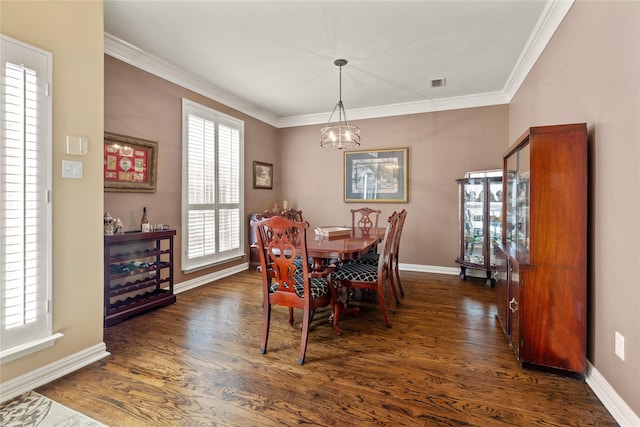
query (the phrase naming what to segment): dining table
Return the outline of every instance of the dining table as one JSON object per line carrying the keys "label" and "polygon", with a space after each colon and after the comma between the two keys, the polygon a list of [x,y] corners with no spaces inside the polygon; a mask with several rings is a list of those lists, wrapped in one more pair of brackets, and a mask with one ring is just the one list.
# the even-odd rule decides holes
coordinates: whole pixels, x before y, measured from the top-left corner
{"label": "dining table", "polygon": [[381,241],[385,233],[386,228],[376,227],[363,228],[355,227],[342,227],[351,230],[347,233],[334,236],[327,236],[315,234],[313,230],[307,230],[307,248],[308,256],[313,260],[311,269],[315,272],[323,271],[328,265],[339,263],[359,258],[368,252]]}

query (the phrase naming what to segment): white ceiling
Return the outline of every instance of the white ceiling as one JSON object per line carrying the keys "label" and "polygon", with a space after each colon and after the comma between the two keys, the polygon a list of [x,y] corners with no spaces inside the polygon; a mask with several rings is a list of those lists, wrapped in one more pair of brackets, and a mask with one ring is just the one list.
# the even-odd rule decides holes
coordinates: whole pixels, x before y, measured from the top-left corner
{"label": "white ceiling", "polygon": [[[342,98],[350,120],[463,107],[507,103],[569,9],[573,1],[519,0],[483,1],[229,1],[105,0],[104,6],[105,52],[170,80],[180,74],[188,76],[186,85],[214,95],[216,100],[278,126],[325,122],[339,98],[339,68],[332,63],[339,57],[350,61],[342,70]],[[446,87],[430,88],[430,80],[446,77]]]}

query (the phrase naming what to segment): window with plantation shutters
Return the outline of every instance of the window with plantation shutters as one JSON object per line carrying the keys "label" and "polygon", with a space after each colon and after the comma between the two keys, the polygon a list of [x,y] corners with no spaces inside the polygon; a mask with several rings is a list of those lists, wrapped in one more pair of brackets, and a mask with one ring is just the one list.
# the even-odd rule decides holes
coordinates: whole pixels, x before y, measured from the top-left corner
{"label": "window with plantation shutters", "polygon": [[48,83],[51,79],[51,54],[2,35],[0,54],[2,69],[0,80],[1,91],[0,110],[0,130],[2,137],[0,151],[0,361],[6,362],[48,346],[61,334],[52,335],[51,290],[51,205],[50,201],[51,175],[51,102]]}
{"label": "window with plantation shutters", "polygon": [[194,270],[238,258],[244,255],[243,204],[243,122],[183,98],[183,174],[182,197],[182,270],[187,271]]}

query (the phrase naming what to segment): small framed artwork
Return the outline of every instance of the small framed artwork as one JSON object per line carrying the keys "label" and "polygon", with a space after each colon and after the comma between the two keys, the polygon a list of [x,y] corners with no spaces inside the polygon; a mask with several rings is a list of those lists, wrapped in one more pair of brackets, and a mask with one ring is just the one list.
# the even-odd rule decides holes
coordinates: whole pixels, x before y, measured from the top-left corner
{"label": "small framed artwork", "polygon": [[156,176],[158,143],[156,142],[128,136],[105,132],[104,139],[104,167],[103,178],[105,191],[134,192],[156,192]]}
{"label": "small framed artwork", "polygon": [[253,161],[253,189],[273,189],[273,164],[266,163],[257,161]]}
{"label": "small framed artwork", "polygon": [[344,202],[387,202],[406,203],[408,199],[408,148],[361,151],[349,151],[344,153]]}

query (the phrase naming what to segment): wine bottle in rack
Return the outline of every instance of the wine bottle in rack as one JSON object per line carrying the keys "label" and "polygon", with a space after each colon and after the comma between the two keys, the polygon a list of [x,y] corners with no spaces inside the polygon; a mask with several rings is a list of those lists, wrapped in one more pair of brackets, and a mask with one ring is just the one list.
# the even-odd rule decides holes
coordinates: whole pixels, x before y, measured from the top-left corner
{"label": "wine bottle in rack", "polygon": [[149,264],[145,262],[136,261],[132,261],[131,264],[133,267],[133,269],[138,269],[145,268],[149,267]]}

